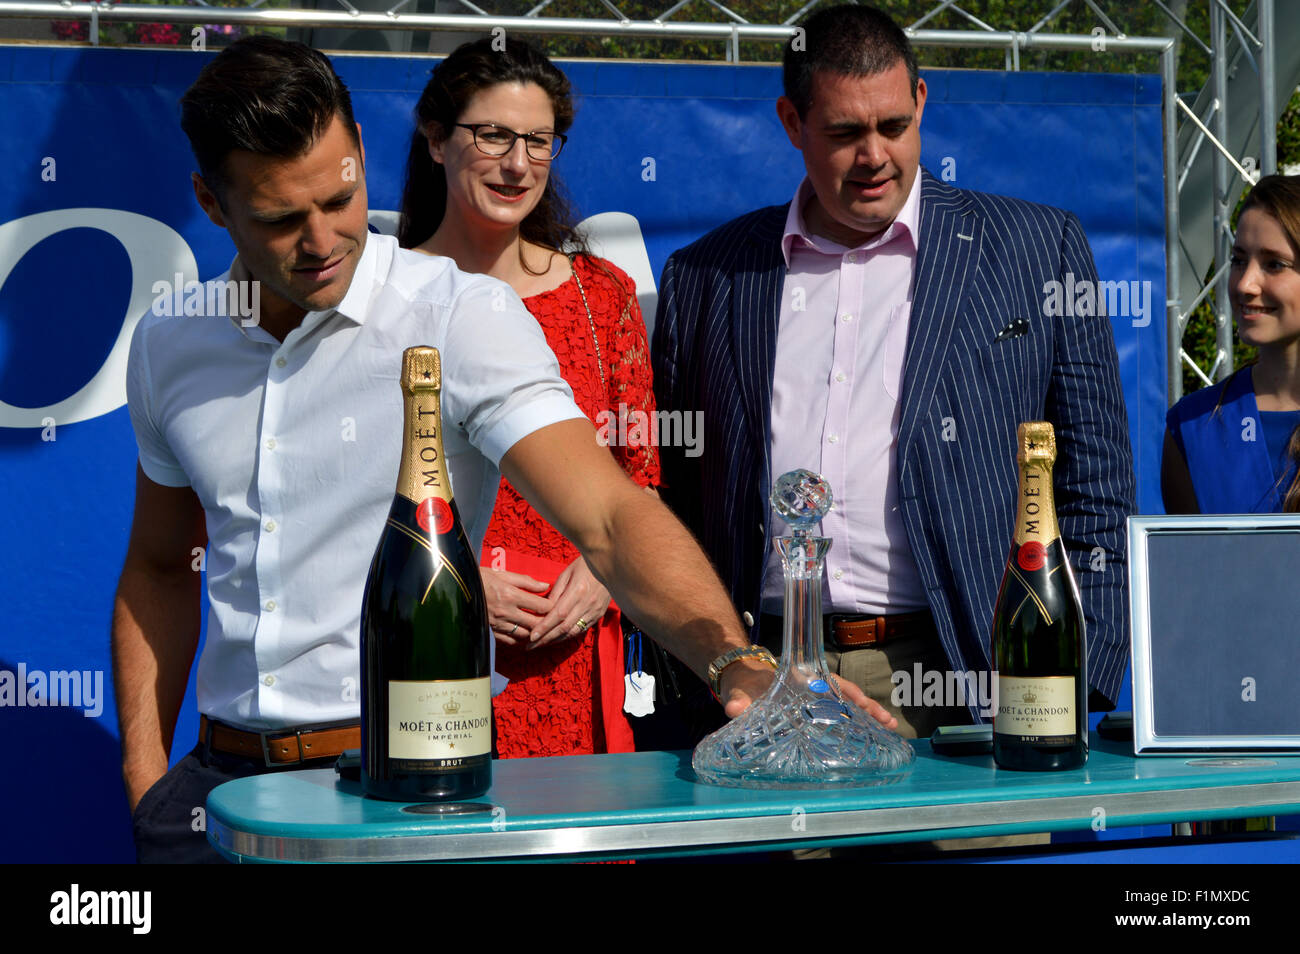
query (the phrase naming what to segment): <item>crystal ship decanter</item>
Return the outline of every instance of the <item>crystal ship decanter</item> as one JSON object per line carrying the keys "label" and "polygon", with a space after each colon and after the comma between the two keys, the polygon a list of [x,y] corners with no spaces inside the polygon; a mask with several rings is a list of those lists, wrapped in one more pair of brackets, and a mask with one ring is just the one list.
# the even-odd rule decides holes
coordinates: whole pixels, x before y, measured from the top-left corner
{"label": "crystal ship decanter", "polygon": [[737,718],[702,741],[694,751],[692,765],[701,782],[753,788],[814,788],[829,785],[868,785],[893,783],[908,773],[916,755],[908,742],[853,704],[846,703],[829,674],[822,649],[822,572],[831,539],[813,536],[813,528],[831,508],[832,497],[829,485],[820,475],[797,469],[778,478],[771,496],[772,505],[793,532],[773,541],[783,560],[785,583],[782,657],[775,681],[766,693]]}

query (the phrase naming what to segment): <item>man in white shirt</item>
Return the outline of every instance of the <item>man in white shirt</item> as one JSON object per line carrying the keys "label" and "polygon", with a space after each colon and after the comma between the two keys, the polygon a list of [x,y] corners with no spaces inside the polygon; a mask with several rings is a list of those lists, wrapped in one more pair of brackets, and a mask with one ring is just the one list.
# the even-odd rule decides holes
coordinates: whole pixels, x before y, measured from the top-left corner
{"label": "man in white shirt", "polygon": [[[507,285],[398,248],[391,238],[368,234],[363,151],[347,91],[324,56],[304,46],[259,36],[232,45],[209,64],[182,100],[182,123],[196,154],[195,194],[209,219],[229,232],[238,255],[227,278],[259,307],[257,316],[148,316],[135,333],[128,374],[129,407],[140,450],[134,521],[113,615],[113,654],[125,778],[140,860],[217,860],[191,820],[214,784],[276,766],[314,764],[357,745],[359,610],[367,566],[393,493],[400,451],[400,358],[405,346],[430,344],[442,350],[444,444],[467,531],[476,548],[483,537],[501,472],[578,547],[623,606],[698,674],[748,641],[722,586],[689,535],[660,503],[627,480],[576,405],[539,328]],[[193,550],[206,544],[211,613],[197,681],[202,737],[195,751],[168,773],[168,752],[199,633],[199,580]],[[755,655],[741,655],[714,683],[732,716],[770,683],[771,667]]]}

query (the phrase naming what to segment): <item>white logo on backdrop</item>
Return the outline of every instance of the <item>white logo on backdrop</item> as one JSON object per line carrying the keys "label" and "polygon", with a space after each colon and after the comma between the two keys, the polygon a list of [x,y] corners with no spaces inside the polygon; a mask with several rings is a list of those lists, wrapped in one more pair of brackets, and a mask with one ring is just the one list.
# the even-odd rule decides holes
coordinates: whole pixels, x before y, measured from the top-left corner
{"label": "white logo on backdrop", "polygon": [[198,268],[192,252],[182,236],[163,222],[143,215],[115,209],[82,208],[57,210],[25,216],[0,225],[0,288],[23,257],[41,241],[69,228],[92,228],[105,231],[118,240],[126,250],[132,270],[131,292],[119,334],[106,360],[92,379],[73,395],[54,404],[35,408],[18,407],[0,400],[0,427],[42,427],[43,418],[52,418],[60,424],[81,422],[112,412],[126,403],[125,377],[130,343],[135,326],[153,302],[152,285],[157,276],[181,273],[189,280],[197,278]]}

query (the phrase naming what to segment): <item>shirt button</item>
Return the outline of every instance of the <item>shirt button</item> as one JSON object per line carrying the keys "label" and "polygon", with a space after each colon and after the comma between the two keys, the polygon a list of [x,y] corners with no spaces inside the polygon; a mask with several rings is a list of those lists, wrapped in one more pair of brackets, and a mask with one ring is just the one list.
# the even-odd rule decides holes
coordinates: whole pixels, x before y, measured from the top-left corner
{"label": "shirt button", "polygon": [[269,687],[274,685],[276,681],[275,677],[272,675],[266,675],[263,680],[264,685]]}
{"label": "shirt button", "polygon": [[277,526],[274,520],[268,520],[264,525],[265,530],[268,532],[274,532]]}
{"label": "shirt button", "polygon": [[846,379],[846,375],[842,372],[838,372],[835,377],[835,381],[843,383]]}
{"label": "shirt button", "polygon": [[833,575],[833,579],[839,580],[843,578],[844,572],[843,570],[836,570]]}
{"label": "shirt button", "polygon": [[843,322],[848,322],[852,320],[852,315],[847,313],[840,316]]}
{"label": "shirt button", "polygon": [[276,603],[273,599],[265,601],[264,607],[267,612],[274,612],[276,608]]}
{"label": "shirt button", "polygon": [[828,442],[833,444],[838,442],[839,438],[837,434],[831,434],[828,438]]}
{"label": "shirt button", "polygon": [[265,442],[265,446],[267,450],[274,450],[276,446],[277,441],[273,438],[268,438]]}
{"label": "shirt button", "polygon": [[752,627],[754,624],[754,620],[752,614],[747,611],[743,614],[742,618],[744,622],[747,627]]}
{"label": "shirt button", "polygon": [[278,368],[284,368],[287,364],[286,358],[280,357],[276,359],[275,363]]}

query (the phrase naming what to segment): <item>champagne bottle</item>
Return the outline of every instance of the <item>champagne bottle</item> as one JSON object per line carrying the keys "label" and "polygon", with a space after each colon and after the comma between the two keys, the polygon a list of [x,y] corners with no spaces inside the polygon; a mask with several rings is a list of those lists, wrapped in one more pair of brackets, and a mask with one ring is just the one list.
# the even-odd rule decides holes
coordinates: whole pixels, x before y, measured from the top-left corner
{"label": "champagne bottle", "polygon": [[997,673],[993,744],[994,761],[1004,769],[1057,770],[1083,766],[1088,756],[1085,624],[1078,591],[1059,532],[1053,500],[1052,469],[1056,456],[1054,430],[1049,422],[1027,422],[1018,427],[1019,483],[1015,532],[994,611],[992,642],[994,666]]}
{"label": "champagne bottle", "polygon": [[491,739],[490,641],[485,600],[477,562],[466,538],[448,477],[443,448],[440,413],[440,356],[436,348],[418,347],[403,352],[404,427],[402,455],[395,497],[368,574],[362,610],[361,631],[363,790],[369,796],[402,801],[460,800],[480,795],[489,788]]}

